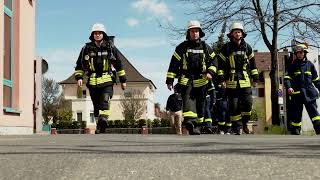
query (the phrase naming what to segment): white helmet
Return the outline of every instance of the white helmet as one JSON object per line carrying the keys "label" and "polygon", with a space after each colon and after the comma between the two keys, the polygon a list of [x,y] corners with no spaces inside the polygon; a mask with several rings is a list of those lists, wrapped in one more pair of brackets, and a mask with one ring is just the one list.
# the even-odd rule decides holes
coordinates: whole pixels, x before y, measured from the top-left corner
{"label": "white helmet", "polygon": [[92,27],[91,32],[89,39],[92,41],[94,41],[93,32],[98,31],[103,32],[104,35],[103,38],[106,39],[108,38],[106,32],[105,26],[103,24],[99,23],[95,23]]}
{"label": "white helmet", "polygon": [[294,49],[295,54],[297,52],[302,51],[306,53],[310,52],[308,50],[308,45],[306,44],[300,44],[296,45],[296,47]]}
{"label": "white helmet", "polygon": [[238,22],[233,22],[231,26],[230,27],[230,33],[226,35],[230,38],[231,36],[231,34],[233,30],[241,30],[243,35],[243,38],[245,38],[247,34],[245,33],[244,28],[242,24]]}
{"label": "white helmet", "polygon": [[206,34],[202,31],[201,26],[199,21],[195,20],[190,20],[188,23],[187,29],[187,33],[186,38],[189,39],[190,39],[190,36],[188,31],[193,28],[199,28],[200,32],[199,34],[200,38],[204,37],[205,35]]}

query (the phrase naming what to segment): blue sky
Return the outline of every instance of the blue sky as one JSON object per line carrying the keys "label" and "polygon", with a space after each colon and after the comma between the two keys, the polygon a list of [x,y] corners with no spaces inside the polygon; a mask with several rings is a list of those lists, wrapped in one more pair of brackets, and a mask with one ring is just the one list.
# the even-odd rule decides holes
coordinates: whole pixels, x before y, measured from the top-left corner
{"label": "blue sky", "polygon": [[49,64],[49,70],[45,75],[58,81],[64,80],[72,74],[74,69],[75,63],[81,48],[88,40],[92,24],[96,22],[103,23],[106,27],[108,35],[115,35],[115,44],[120,50],[129,60],[146,78],[151,79],[157,88],[156,95],[156,102],[160,102],[161,106],[164,107],[167,97],[172,93],[166,88],[165,81],[166,73],[174,48],[167,31],[159,27],[159,22],[165,24],[168,22],[185,28],[188,18],[184,12],[191,8],[178,2],[171,0],[123,0],[119,1],[103,0],[57,0],[53,1],[49,0],[37,0],[36,9],[36,54],[46,59]]}

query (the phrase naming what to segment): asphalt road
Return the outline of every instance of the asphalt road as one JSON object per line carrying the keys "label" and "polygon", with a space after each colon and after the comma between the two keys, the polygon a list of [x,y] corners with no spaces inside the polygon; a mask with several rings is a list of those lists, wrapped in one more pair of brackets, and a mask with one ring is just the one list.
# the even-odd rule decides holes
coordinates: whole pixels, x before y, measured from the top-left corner
{"label": "asphalt road", "polygon": [[10,180],[21,179],[25,180],[46,179],[126,179],[130,180],[139,179],[188,179],[247,180],[256,179],[307,180],[320,179],[320,136],[288,136],[256,135],[229,136],[209,135],[192,136],[123,134],[102,134],[100,135],[41,135],[19,136],[0,136],[0,179],[6,179]]}

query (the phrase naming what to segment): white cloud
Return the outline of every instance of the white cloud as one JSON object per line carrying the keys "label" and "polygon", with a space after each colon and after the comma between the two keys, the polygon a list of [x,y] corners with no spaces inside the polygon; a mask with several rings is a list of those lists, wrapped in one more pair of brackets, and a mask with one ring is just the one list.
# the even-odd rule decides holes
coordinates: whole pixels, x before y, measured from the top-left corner
{"label": "white cloud", "polygon": [[173,20],[173,15],[172,17],[171,12],[167,5],[162,1],[159,2],[158,0],[136,0],[132,5],[133,8],[136,9],[141,12],[147,12],[155,16],[156,17],[164,17],[166,20],[171,21]]}
{"label": "white cloud", "polygon": [[157,37],[146,37],[144,38],[139,37],[135,38],[118,38],[116,41],[117,48],[118,47],[122,49],[134,49],[149,48],[156,47],[160,46],[169,45],[167,41],[164,39]]}
{"label": "white cloud", "polygon": [[58,82],[67,79],[74,71],[74,66],[75,68],[77,58],[80,51],[80,48],[77,52],[77,50],[56,49],[55,49],[52,49],[48,50],[43,51],[45,52],[40,52],[39,56],[43,57],[48,63],[49,67],[48,72],[44,75],[47,77],[52,78],[56,81]]}
{"label": "white cloud", "polygon": [[131,27],[132,27],[136,26],[140,23],[138,19],[132,18],[128,18],[127,20],[127,24]]}

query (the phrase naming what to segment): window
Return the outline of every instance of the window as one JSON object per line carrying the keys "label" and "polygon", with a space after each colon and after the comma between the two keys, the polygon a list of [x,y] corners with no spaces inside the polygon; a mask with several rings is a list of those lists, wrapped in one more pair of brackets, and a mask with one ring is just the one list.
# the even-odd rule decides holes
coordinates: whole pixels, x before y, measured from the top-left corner
{"label": "window", "polygon": [[81,122],[82,120],[82,112],[77,112],[77,121]]}
{"label": "window", "polygon": [[265,89],[263,88],[258,88],[258,97],[264,97],[265,95]]}
{"label": "window", "polygon": [[4,64],[3,91],[3,105],[5,110],[8,109],[13,109],[13,99],[14,95],[13,94],[13,79],[14,81],[13,74],[13,10],[12,8],[13,0],[4,0],[4,52]]}
{"label": "window", "polygon": [[95,123],[95,119],[94,114],[92,111],[90,114],[90,121],[91,123]]}

